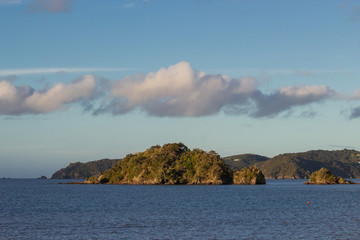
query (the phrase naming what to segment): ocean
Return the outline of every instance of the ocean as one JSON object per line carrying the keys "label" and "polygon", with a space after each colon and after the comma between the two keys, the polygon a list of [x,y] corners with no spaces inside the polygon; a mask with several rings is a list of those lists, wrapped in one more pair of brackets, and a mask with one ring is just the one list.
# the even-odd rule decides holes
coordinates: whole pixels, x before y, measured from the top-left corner
{"label": "ocean", "polygon": [[251,186],[241,185],[192,185],[188,186],[138,185],[79,185],[57,184],[68,180],[12,179],[0,179],[0,239],[159,239],[281,239],[360,239],[360,185],[303,185],[304,180],[267,180],[268,184]]}

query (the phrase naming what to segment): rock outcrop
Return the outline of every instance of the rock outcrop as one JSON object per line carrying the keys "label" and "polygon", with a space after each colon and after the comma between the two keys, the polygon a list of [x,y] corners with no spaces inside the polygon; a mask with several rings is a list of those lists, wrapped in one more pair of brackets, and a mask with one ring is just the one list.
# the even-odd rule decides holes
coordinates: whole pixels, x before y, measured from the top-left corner
{"label": "rock outcrop", "polygon": [[261,172],[259,168],[255,167],[250,167],[248,168],[244,168],[240,170],[234,171],[233,176],[233,180],[234,184],[250,185],[261,184],[266,184],[265,178],[263,173]]}
{"label": "rock outcrop", "polygon": [[345,178],[339,177],[335,177],[329,170],[325,168],[321,168],[321,169],[312,173],[308,181],[303,184],[354,184],[354,182],[343,179]]}

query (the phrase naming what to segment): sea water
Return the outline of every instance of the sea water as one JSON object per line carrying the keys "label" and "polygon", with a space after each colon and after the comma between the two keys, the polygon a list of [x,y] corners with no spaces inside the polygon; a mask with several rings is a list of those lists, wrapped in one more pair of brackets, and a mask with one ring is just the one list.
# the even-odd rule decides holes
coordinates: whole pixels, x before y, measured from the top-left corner
{"label": "sea water", "polygon": [[9,179],[0,179],[0,239],[169,239],[360,239],[360,185],[303,185],[304,180],[268,180],[268,184],[252,186],[238,185],[209,186],[199,185],[185,186],[101,185],[79,185],[57,184],[67,180]]}

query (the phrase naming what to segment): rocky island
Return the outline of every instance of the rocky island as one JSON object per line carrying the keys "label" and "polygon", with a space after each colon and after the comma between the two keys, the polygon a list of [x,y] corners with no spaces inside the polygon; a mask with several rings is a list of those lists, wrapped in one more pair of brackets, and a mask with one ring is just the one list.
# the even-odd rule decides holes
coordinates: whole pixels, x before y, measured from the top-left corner
{"label": "rocky island", "polygon": [[161,146],[157,145],[150,148],[145,151],[134,154],[129,154],[110,169],[101,174],[95,175],[88,178],[84,183],[87,184],[176,184],[212,184],[216,185],[225,184],[265,184],[265,178],[261,171],[255,167],[245,168],[240,171],[233,172],[225,162],[220,157],[216,152],[212,151],[207,152],[200,149],[189,150],[183,143],[172,143]]}
{"label": "rocky island", "polygon": [[150,148],[143,152],[128,155],[120,161],[113,167],[102,174],[90,177],[84,182],[91,184],[218,184],[233,184],[232,172],[228,166],[224,163],[216,152],[212,151],[208,152],[198,149],[191,150],[181,143],[172,143],[161,146],[157,145]]}
{"label": "rocky island", "polygon": [[251,167],[247,168],[246,167],[241,170],[234,171],[233,176],[233,182],[234,184],[249,185],[262,184],[266,184],[265,178],[263,173],[261,172],[259,168],[255,167]]}
{"label": "rocky island", "polygon": [[321,168],[321,169],[312,173],[308,181],[303,184],[354,184],[354,182],[343,179],[345,178],[339,177],[335,177],[329,170],[325,168]]}

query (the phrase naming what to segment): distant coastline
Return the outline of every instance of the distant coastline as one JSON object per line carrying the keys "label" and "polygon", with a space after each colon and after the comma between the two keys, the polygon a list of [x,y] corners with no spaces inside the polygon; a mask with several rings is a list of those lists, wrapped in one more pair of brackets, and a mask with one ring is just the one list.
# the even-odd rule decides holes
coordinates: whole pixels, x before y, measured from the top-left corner
{"label": "distant coastline", "polygon": [[[316,171],[323,167],[328,169],[337,176],[347,179],[351,179],[360,178],[360,152],[353,150],[344,149],[344,150],[329,151],[323,150],[313,150],[305,152],[295,153],[287,153],[278,155],[271,158],[254,154],[244,154],[229,156],[221,159],[234,171],[239,170],[245,167],[257,166],[263,173],[266,179],[309,179],[312,172]],[[53,179],[85,179],[103,172],[109,169],[122,160],[120,159],[101,159],[103,160],[92,161],[85,163],[71,163],[68,166],[57,171],[50,177]]]}

